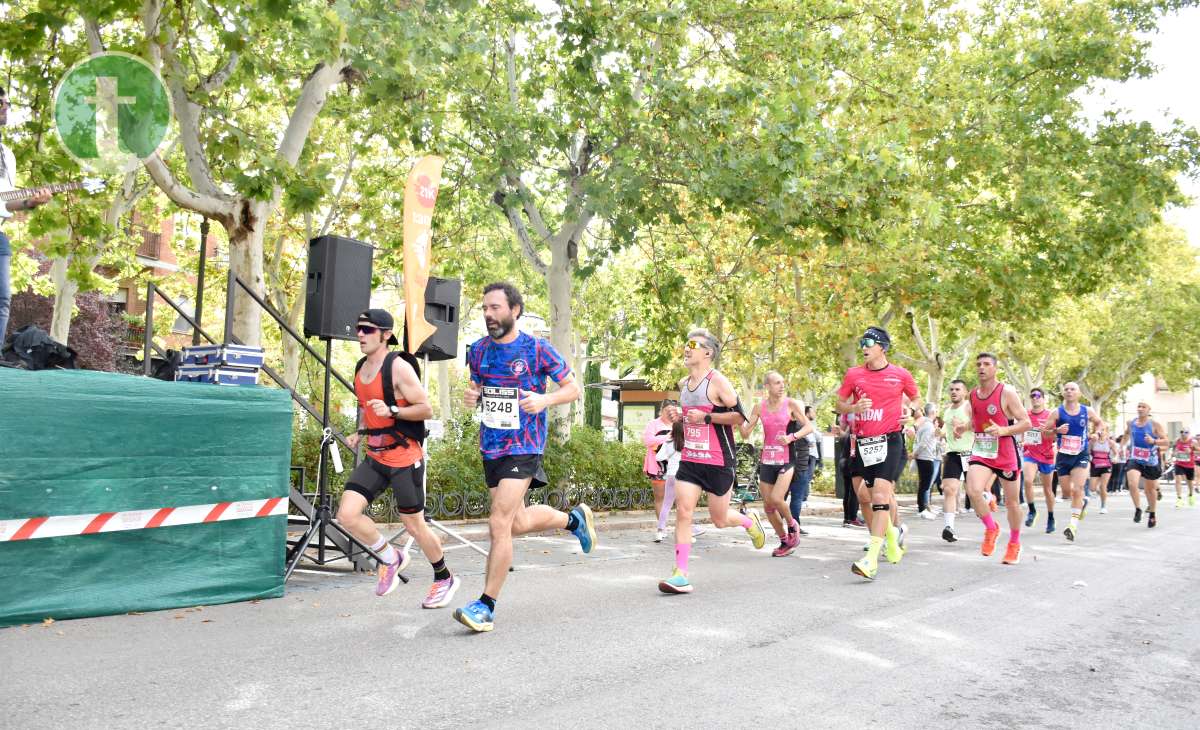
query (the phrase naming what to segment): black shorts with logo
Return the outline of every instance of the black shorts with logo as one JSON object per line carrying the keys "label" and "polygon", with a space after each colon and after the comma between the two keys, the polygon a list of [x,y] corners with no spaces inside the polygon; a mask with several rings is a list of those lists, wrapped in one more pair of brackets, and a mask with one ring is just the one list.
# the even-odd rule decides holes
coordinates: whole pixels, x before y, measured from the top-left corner
{"label": "black shorts with logo", "polygon": [[1131,460],[1126,463],[1126,473],[1138,471],[1143,479],[1154,481],[1158,480],[1162,474],[1161,466],[1157,464],[1153,465],[1138,461]]}
{"label": "black shorts with logo", "polygon": [[530,479],[530,487],[537,488],[548,485],[548,480],[542,467],[543,454],[528,454],[526,455],[510,455],[491,460],[483,460],[483,468],[486,484],[489,489],[495,489],[502,479]]}
{"label": "black shorts with logo", "polygon": [[1195,477],[1195,466],[1184,466],[1176,464],[1175,469],[1175,475],[1184,477],[1185,480],[1189,481],[1193,481]]}
{"label": "black shorts with logo", "polygon": [[1099,477],[1105,474],[1110,474],[1112,469],[1111,465],[1107,466],[1097,466],[1093,463],[1090,468],[1090,477]]}
{"label": "black shorts with logo", "polygon": [[723,496],[731,490],[736,480],[735,469],[731,467],[702,464],[686,461],[681,461],[676,476],[676,483],[685,482],[697,485],[704,491],[716,496]]}
{"label": "black shorts with logo", "polygon": [[972,461],[971,466],[977,465],[985,468],[991,471],[996,477],[1003,481],[1010,482],[1017,481],[1021,476],[1022,472],[1020,468],[1012,470],[1006,470],[976,461]]}
{"label": "black shorts with logo", "polygon": [[383,464],[368,456],[359,462],[347,480],[344,490],[359,493],[371,504],[382,493],[391,488],[397,511],[404,514],[416,514],[423,511],[425,503],[424,478],[425,463],[423,459],[408,467],[391,467]]}
{"label": "black shorts with logo", "polygon": [[774,485],[777,481],[780,475],[787,471],[795,468],[795,465],[791,463],[781,464],[764,464],[760,463],[758,470],[758,478],[760,482],[766,483]]}
{"label": "black shorts with logo", "polygon": [[[849,462],[850,477],[860,477],[867,481],[869,488],[877,478],[895,483],[902,473],[907,461],[907,457],[903,434],[900,430],[880,437],[855,437],[852,443],[853,455]],[[864,465],[862,458],[862,444],[871,442],[880,438],[885,439],[887,446],[887,454],[881,462],[868,466]]]}
{"label": "black shorts with logo", "polygon": [[942,468],[942,479],[963,480],[965,476],[964,460],[969,459],[969,452],[948,452],[944,458]]}

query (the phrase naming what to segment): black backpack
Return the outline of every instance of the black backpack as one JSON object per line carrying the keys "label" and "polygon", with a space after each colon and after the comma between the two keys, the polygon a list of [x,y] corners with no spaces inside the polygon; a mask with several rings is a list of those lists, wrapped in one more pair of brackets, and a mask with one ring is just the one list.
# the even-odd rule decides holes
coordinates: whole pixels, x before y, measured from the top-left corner
{"label": "black backpack", "polygon": [[55,369],[79,369],[76,362],[77,354],[73,349],[54,340],[43,330],[35,325],[26,325],[17,330],[7,338],[0,353],[5,361],[23,369],[32,370]]}
{"label": "black backpack", "polygon": [[[411,439],[422,445],[428,434],[424,421],[412,421],[396,419],[392,426],[378,429],[357,429],[359,434],[370,436],[379,435],[390,435],[395,439],[395,443],[380,447],[366,447],[372,451],[385,451],[398,446],[407,447]],[[390,407],[396,405],[393,382],[391,373],[395,358],[400,357],[411,366],[420,379],[420,366],[418,360],[408,352],[400,351],[388,351],[380,370],[385,403]],[[367,358],[363,357],[356,364],[354,374],[355,380]]]}

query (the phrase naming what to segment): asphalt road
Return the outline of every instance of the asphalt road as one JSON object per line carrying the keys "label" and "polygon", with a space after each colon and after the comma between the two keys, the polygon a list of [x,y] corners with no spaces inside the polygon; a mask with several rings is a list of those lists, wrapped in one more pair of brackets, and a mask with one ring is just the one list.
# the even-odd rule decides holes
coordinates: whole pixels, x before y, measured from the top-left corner
{"label": "asphalt road", "polygon": [[[726,727],[773,726],[834,728],[1197,727],[1200,707],[1200,621],[1196,614],[1200,510],[1163,509],[1157,529],[1133,524],[1127,496],[1120,495],[1109,515],[1089,514],[1074,545],[1037,528],[1026,532],[1022,564],[1010,567],[978,555],[981,527],[976,519],[959,517],[960,542],[950,546],[940,539],[941,524],[910,517],[910,551],[899,566],[881,565],[879,580],[868,584],[850,573],[866,534],[828,518],[808,520],[811,533],[794,556],[778,559],[751,549],[742,531],[709,531],[694,547],[691,574],[697,592],[686,596],[661,596],[655,586],[672,566],[671,546],[650,543],[647,530],[609,530],[592,556],[583,556],[570,536],[531,537],[517,542],[517,565],[499,602],[494,633],[474,635],[452,620],[451,609],[428,611],[419,607],[431,569],[417,554],[412,583],[379,600],[371,576],[300,574],[278,600],[0,629],[0,728],[68,728],[655,727]],[[483,560],[466,550],[451,550],[447,562],[466,579],[455,606],[479,595]]]}

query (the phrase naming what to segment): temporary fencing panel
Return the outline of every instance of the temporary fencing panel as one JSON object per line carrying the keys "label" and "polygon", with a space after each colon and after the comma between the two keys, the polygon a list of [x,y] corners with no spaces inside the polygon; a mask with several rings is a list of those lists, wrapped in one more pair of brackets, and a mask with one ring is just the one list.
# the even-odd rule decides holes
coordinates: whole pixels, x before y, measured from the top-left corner
{"label": "temporary fencing panel", "polygon": [[169,382],[133,376],[86,371],[31,371],[0,369],[0,626],[42,621],[282,596],[292,414],[289,396],[283,390]]}

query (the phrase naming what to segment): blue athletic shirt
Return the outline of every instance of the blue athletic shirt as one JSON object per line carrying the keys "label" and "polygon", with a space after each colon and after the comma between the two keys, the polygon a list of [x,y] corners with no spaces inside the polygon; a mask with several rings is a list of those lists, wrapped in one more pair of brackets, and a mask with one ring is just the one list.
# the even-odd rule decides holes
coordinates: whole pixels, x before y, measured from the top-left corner
{"label": "blue athletic shirt", "polygon": [[[1127,462],[1134,462],[1154,466],[1158,464],[1158,455],[1152,419],[1147,419],[1146,424],[1140,427],[1135,419],[1129,422],[1130,440]],[[1147,444],[1147,437],[1151,442]]]}
{"label": "blue athletic shirt", "polygon": [[1068,413],[1063,405],[1059,406],[1057,410],[1056,426],[1068,424],[1068,434],[1058,434],[1056,440],[1059,454],[1074,455],[1088,452],[1088,436],[1089,416],[1087,406],[1080,404],[1078,413],[1073,416]]}
{"label": "blue athletic shirt", "polygon": [[481,422],[480,431],[480,449],[484,460],[492,460],[513,455],[543,454],[547,434],[547,414],[545,410],[536,415],[530,415],[517,408],[511,413],[514,397],[519,400],[520,395],[511,391],[515,389],[545,394],[547,377],[559,384],[572,373],[565,360],[548,341],[521,332],[513,342],[501,344],[486,336],[471,344],[467,353],[467,362],[473,382],[481,386],[484,417],[510,418],[514,424],[519,415],[519,425],[515,428],[493,428]]}

